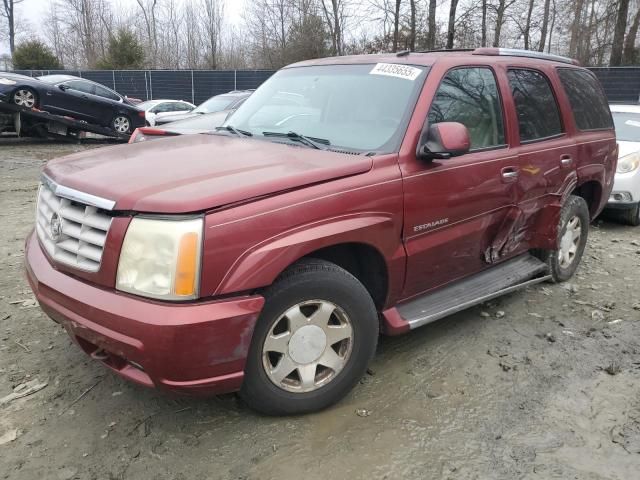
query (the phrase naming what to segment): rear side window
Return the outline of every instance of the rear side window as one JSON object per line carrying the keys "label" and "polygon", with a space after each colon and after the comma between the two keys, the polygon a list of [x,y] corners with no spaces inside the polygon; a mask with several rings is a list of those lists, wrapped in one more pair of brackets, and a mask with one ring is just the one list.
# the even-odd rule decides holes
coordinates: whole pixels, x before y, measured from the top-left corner
{"label": "rear side window", "polygon": [[562,125],[559,110],[550,84],[546,76],[537,71],[526,69],[509,69],[508,76],[518,118],[520,138],[521,142],[527,142],[556,136],[562,133]]}
{"label": "rear side window", "polygon": [[437,91],[429,112],[428,120],[430,124],[445,122],[459,122],[466,126],[469,132],[472,150],[501,146],[505,144],[502,110],[496,81],[492,71],[488,68],[478,67],[452,69],[444,78]]}
{"label": "rear side window", "polygon": [[587,71],[567,68],[559,68],[558,72],[561,82],[568,96],[570,102],[577,128],[581,130],[589,130],[608,129],[613,128],[612,120],[608,105],[601,88],[596,77]]}

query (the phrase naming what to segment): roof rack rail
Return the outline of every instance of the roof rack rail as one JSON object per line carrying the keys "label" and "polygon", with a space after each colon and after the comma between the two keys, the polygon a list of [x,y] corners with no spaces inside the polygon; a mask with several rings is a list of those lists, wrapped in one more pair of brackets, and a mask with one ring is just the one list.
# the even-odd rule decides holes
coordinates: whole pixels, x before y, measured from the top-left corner
{"label": "roof rack rail", "polygon": [[581,65],[578,61],[570,58],[553,54],[522,49],[502,48],[481,47],[473,50],[474,55],[512,56],[519,57],[534,58],[576,65]]}
{"label": "roof rack rail", "polygon": [[440,49],[424,50],[413,52],[411,53],[438,53],[457,52],[471,52],[475,50],[476,49],[470,48],[453,48],[451,49]]}

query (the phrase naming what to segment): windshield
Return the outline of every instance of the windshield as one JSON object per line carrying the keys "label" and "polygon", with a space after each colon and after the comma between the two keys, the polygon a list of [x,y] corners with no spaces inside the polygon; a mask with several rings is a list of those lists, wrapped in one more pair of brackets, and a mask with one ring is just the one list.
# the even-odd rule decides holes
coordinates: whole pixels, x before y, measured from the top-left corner
{"label": "windshield", "polygon": [[220,111],[225,110],[233,104],[237,99],[237,97],[219,95],[209,99],[201,104],[195,109],[192,111],[195,113],[212,113]]}
{"label": "windshield", "polygon": [[[275,74],[253,93],[225,124],[258,136],[268,133],[285,135],[291,132],[321,141],[331,147],[359,151],[394,152],[398,149],[427,72],[427,68],[392,64],[362,65],[336,65],[290,68],[281,70]],[[284,141],[280,136],[268,136],[274,141]]]}
{"label": "windshield", "polygon": [[612,112],[613,119],[614,121],[617,141],[640,142],[640,113],[632,113]]}

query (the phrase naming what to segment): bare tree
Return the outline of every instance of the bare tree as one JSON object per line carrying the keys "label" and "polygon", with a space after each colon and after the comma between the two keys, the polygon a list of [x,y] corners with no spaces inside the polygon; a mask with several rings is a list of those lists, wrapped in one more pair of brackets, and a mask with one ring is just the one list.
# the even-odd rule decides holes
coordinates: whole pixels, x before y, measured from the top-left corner
{"label": "bare tree", "polygon": [[639,4],[636,12],[624,42],[623,59],[623,64],[630,65],[640,61],[635,45],[640,24],[640,4]]}
{"label": "bare tree", "polygon": [[148,45],[150,50],[150,61],[154,66],[157,60],[158,46],[157,28],[156,17],[156,9],[158,0],[136,0],[139,7],[142,12],[146,27]]}
{"label": "bare tree", "polygon": [[212,69],[217,69],[217,58],[219,51],[224,11],[224,3],[220,0],[201,0],[201,9],[203,13],[201,17],[206,40],[207,56],[207,66]]}
{"label": "bare tree", "polygon": [[496,17],[496,22],[494,32],[493,47],[499,47],[501,38],[502,29],[504,25],[505,21],[505,11],[509,8],[514,4],[516,0],[499,0],[498,5],[491,5],[495,11]]}
{"label": "bare tree", "polygon": [[0,12],[0,16],[6,17],[7,21],[8,34],[10,50],[11,54],[13,54],[15,47],[15,6],[24,0],[3,0],[3,8]]}
{"label": "bare tree", "polygon": [[323,12],[327,27],[331,36],[332,46],[332,53],[335,55],[343,55],[343,34],[345,15],[344,9],[345,5],[345,0],[331,0],[330,5],[330,9],[327,5],[326,0],[321,0]]}
{"label": "bare tree", "polygon": [[610,60],[610,66],[619,66],[622,62],[622,58],[624,38],[627,24],[628,9],[629,5],[629,0],[618,0],[617,14]]}
{"label": "bare tree", "polygon": [[429,0],[428,15],[428,22],[427,45],[427,49],[431,50],[435,49],[436,31],[436,13],[437,5],[436,0]]}
{"label": "bare tree", "polygon": [[410,33],[409,46],[409,50],[415,51],[416,45],[416,0],[410,0]]}
{"label": "bare tree", "polygon": [[545,0],[543,17],[541,30],[540,39],[538,46],[538,52],[544,52],[547,33],[549,23],[550,9],[551,0]]}
{"label": "bare tree", "polygon": [[528,51],[530,43],[531,25],[532,15],[534,7],[534,0],[529,0],[525,26],[523,33],[524,41],[524,48]]}
{"label": "bare tree", "polygon": [[397,52],[398,48],[399,27],[400,23],[400,12],[401,0],[395,0],[394,21],[393,45],[393,52]]}
{"label": "bare tree", "polygon": [[486,48],[487,44],[487,0],[482,0],[482,7],[481,5],[482,13],[481,36],[481,46]]}
{"label": "bare tree", "polygon": [[454,44],[455,29],[456,9],[457,11],[458,0],[451,0],[449,15],[448,24],[447,36],[446,49],[452,49]]}

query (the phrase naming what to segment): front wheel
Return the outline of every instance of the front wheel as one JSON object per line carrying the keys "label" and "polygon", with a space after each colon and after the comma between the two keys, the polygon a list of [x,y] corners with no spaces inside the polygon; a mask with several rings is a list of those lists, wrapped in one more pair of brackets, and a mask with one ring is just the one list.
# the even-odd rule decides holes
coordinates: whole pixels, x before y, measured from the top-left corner
{"label": "front wheel", "polygon": [[627,224],[633,226],[640,226],[640,203],[636,203],[634,207],[623,211],[621,215],[623,221]]}
{"label": "front wheel", "polygon": [[255,329],[245,371],[245,379],[239,395],[253,409],[272,415],[300,414],[320,410],[338,401],[348,393],[364,374],[376,348],[378,336],[378,318],[372,298],[362,284],[348,272],[334,264],[322,260],[308,259],[300,262],[289,269],[265,293],[265,306]]}
{"label": "front wheel", "polygon": [[558,250],[546,251],[543,258],[549,266],[549,271],[552,277],[552,281],[556,283],[565,281],[572,277],[579,266],[587,241],[590,219],[588,205],[582,197],[570,195],[561,210],[558,228]]}
{"label": "front wheel", "polygon": [[129,118],[125,115],[120,114],[113,118],[111,125],[111,128],[117,132],[117,133],[124,134],[130,133],[131,129],[131,122]]}
{"label": "front wheel", "polygon": [[32,108],[37,106],[37,93],[33,89],[26,87],[21,87],[14,91],[11,98],[13,103],[16,105],[28,108]]}

